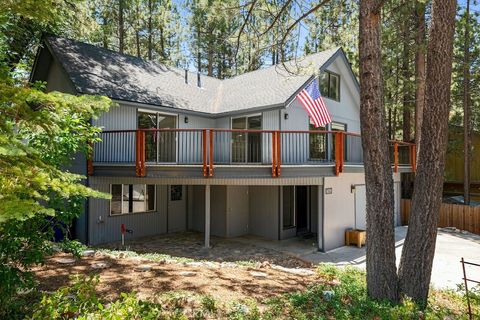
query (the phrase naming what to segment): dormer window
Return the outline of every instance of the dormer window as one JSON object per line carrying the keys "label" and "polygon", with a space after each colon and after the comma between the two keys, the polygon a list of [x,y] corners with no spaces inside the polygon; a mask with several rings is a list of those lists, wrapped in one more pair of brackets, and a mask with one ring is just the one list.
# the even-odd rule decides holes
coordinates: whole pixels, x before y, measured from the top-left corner
{"label": "dormer window", "polygon": [[321,96],[326,97],[336,101],[340,101],[340,76],[331,72],[327,71],[324,71],[321,76],[320,79],[320,86]]}

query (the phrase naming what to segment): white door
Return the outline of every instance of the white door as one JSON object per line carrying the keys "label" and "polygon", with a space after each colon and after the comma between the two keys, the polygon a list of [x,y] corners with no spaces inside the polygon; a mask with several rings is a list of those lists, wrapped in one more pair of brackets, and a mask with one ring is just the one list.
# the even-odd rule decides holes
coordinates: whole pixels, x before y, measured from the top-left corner
{"label": "white door", "polygon": [[355,228],[365,230],[366,228],[366,192],[365,185],[356,185],[355,188]]}
{"label": "white door", "polygon": [[170,232],[186,231],[187,216],[186,187],[181,185],[169,185],[168,188],[168,227],[167,231]]}

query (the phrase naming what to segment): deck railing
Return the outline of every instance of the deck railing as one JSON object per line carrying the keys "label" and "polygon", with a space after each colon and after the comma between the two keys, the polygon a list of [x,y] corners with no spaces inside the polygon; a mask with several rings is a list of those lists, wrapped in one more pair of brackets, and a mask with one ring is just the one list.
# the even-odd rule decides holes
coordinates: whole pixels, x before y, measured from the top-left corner
{"label": "deck railing", "polygon": [[[336,175],[343,172],[344,165],[363,165],[363,156],[361,136],[355,133],[336,131],[323,131],[317,130],[303,131],[214,129],[139,129],[135,130],[111,130],[100,133],[100,142],[95,142],[89,164],[89,174],[93,173],[93,164],[115,164],[122,165],[135,164],[137,176],[145,176],[147,165],[201,165],[204,177],[211,177],[215,166],[254,165],[272,166],[272,177],[281,176],[281,166],[298,166],[302,165],[315,166],[332,166]],[[392,165],[395,172],[402,166],[409,166],[415,171],[415,144],[398,141],[390,141]]]}

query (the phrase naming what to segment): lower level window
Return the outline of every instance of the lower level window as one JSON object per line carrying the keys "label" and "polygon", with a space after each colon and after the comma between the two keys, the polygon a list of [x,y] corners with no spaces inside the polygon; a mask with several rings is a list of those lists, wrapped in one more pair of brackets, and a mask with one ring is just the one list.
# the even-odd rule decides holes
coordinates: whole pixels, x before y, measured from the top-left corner
{"label": "lower level window", "polygon": [[142,185],[112,184],[110,189],[112,198],[111,199],[110,211],[111,215],[155,211],[156,199],[155,185],[148,185],[140,184]]}

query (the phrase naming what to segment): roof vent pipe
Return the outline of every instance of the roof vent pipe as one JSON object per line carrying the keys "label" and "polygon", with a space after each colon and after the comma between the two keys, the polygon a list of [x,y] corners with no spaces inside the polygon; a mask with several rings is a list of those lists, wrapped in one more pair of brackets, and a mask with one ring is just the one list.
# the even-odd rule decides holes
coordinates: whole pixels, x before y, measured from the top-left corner
{"label": "roof vent pipe", "polygon": [[202,87],[201,82],[201,76],[200,72],[197,72],[197,85],[200,89]]}
{"label": "roof vent pipe", "polygon": [[185,84],[188,84],[188,70],[187,69],[183,70],[185,71]]}

